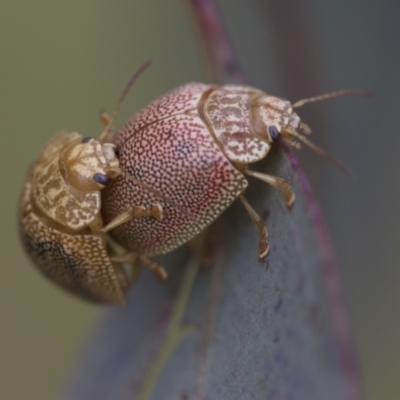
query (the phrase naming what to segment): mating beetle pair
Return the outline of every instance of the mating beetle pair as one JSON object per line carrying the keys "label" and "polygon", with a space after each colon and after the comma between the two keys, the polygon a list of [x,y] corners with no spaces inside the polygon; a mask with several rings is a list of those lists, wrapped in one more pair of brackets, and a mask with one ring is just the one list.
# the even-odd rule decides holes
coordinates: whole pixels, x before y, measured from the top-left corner
{"label": "mating beetle pair", "polygon": [[[325,154],[309,142],[303,134],[310,134],[310,130],[292,109],[305,103],[346,94],[342,92],[302,100],[294,104],[250,87],[230,85],[224,86],[191,83],[182,86],[159,98],[132,118],[117,133],[110,133],[113,118],[104,118],[106,127],[99,139],[84,138],[79,134],[62,132],[51,140],[31,167],[21,199],[19,220],[22,242],[30,258],[43,273],[64,288],[86,299],[98,302],[123,304],[125,291],[132,285],[139,270],[145,267],[151,269],[161,279],[167,278],[164,269],[150,258],[169,252],[191,239],[209,225],[237,198],[241,200],[258,230],[260,239],[259,259],[268,254],[267,230],[262,220],[244,197],[244,193],[248,184],[246,176],[252,176],[282,190],[288,208],[293,204],[294,196],[289,186],[282,178],[250,170],[248,165],[266,157],[274,142],[282,140],[298,148],[299,140]],[[108,235],[127,251],[124,255],[116,255]],[[133,273],[128,275],[121,264],[132,264]],[[128,89],[147,64],[131,78]],[[115,114],[128,90],[125,90],[115,110]]]}

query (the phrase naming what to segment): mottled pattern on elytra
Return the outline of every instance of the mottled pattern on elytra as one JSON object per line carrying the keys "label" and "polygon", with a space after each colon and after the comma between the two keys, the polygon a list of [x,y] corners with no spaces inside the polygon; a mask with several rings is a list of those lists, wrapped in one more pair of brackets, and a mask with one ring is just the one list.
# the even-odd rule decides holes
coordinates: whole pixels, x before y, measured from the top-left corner
{"label": "mottled pattern on elytra", "polygon": [[215,139],[219,141],[225,154],[231,161],[241,163],[252,163],[263,159],[267,154],[271,147],[269,143],[257,137],[252,124],[252,99],[251,94],[246,91],[235,91],[227,90],[223,87],[212,92],[204,104],[204,115],[208,122],[212,130]]}
{"label": "mottled pattern on elytra", "polygon": [[36,266],[48,277],[62,287],[88,300],[120,304],[124,303],[124,296],[114,269],[101,238],[90,234],[76,234],[72,235],[61,231],[42,220],[35,210],[31,203],[31,185],[28,181],[22,196],[21,212],[19,220],[20,235],[25,249]]}
{"label": "mottled pattern on elytra", "polygon": [[[126,124],[115,136],[115,142],[120,152],[120,165],[123,170],[140,180],[155,191],[162,194],[163,198],[140,187],[131,181],[121,176],[110,183],[103,191],[103,204],[102,211],[106,224],[126,208],[132,205],[148,207],[159,202],[164,210],[164,219],[159,221],[152,217],[136,218],[110,232],[116,241],[128,249],[150,256],[167,253],[190,239],[214,221],[237,197],[247,187],[247,181],[232,165],[220,149],[212,137],[203,120],[194,112],[188,112],[200,99],[201,95],[208,86],[200,84],[191,84],[182,87],[160,98]],[[177,96],[177,108],[173,101]]]}
{"label": "mottled pattern on elytra", "polygon": [[92,221],[98,213],[100,208],[100,193],[96,192],[84,193],[76,190],[67,183],[60,172],[59,161],[59,154],[54,154],[52,158],[47,159],[47,165],[43,162],[34,166],[33,171],[33,178],[34,182],[33,191],[33,200],[42,212],[46,215],[59,223],[64,225],[71,229],[76,230],[82,229]]}

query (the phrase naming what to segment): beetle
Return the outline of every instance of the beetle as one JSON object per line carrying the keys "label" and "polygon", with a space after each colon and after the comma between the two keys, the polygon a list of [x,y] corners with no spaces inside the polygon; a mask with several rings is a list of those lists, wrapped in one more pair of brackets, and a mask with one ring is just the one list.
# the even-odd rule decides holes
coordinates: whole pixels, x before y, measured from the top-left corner
{"label": "beetle", "polygon": [[[124,293],[133,283],[140,268],[146,267],[153,271],[160,279],[166,279],[166,274],[163,268],[143,255],[128,253],[121,255],[116,255],[112,248],[106,233],[117,221],[120,223],[131,218],[151,218],[162,220],[163,210],[157,202],[146,208],[140,205],[128,206],[112,221],[111,226],[105,226],[101,214],[101,190],[113,179],[124,172],[120,169],[115,145],[105,142],[110,127],[106,126],[99,139],[83,137],[78,133],[60,132],[48,143],[31,167],[26,180],[20,202],[19,213],[19,232],[24,247],[31,260],[45,275],[65,289],[81,297],[91,301],[120,304],[124,303]],[[133,270],[130,275],[121,265],[128,262],[132,264]],[[143,65],[131,78],[130,86],[147,65]],[[123,99],[124,92],[116,109]]]}
{"label": "beetle", "polygon": [[112,141],[118,150],[120,165],[127,173],[146,185],[164,194],[169,201],[163,201],[125,176],[120,176],[113,180],[102,193],[103,204],[102,209],[104,220],[108,223],[130,205],[139,204],[146,206],[159,202],[164,211],[164,219],[132,219],[110,231],[110,235],[125,249],[151,257],[167,253],[190,240],[209,225],[237,198],[242,202],[259,232],[259,260],[263,259],[269,252],[266,225],[244,196],[248,184],[247,177],[252,176],[281,190],[288,208],[292,206],[295,196],[287,182],[281,178],[261,172],[251,170],[248,165],[265,158],[273,145],[281,140],[297,148],[301,141],[328,158],[347,173],[345,168],[321,149],[310,142],[305,136],[312,132],[293,110],[307,103],[350,94],[366,95],[358,91],[341,91],[301,100],[293,104],[287,100],[270,95],[256,88],[234,85],[219,86],[194,82],[181,86],[154,101],[131,119],[113,136]]}
{"label": "beetle", "polygon": [[[161,280],[168,276],[162,267],[151,258],[169,252],[193,238],[208,226],[237,198],[242,202],[259,231],[259,259],[263,259],[269,251],[266,228],[262,220],[244,196],[248,183],[246,177],[252,176],[282,190],[288,208],[294,203],[294,195],[290,187],[282,178],[251,170],[248,165],[265,158],[274,143],[283,140],[296,147],[302,142],[329,158],[325,152],[309,142],[304,135],[312,132],[292,109],[306,103],[359,92],[342,91],[302,100],[294,104],[251,87],[232,85],[220,86],[197,83],[186,84],[159,98],[132,118],[116,133],[111,132],[113,121],[124,99],[135,80],[150,64],[145,62],[133,75],[123,91],[111,117],[106,114],[101,115],[105,128],[98,139],[83,136],[78,133],[61,132],[49,142],[31,167],[25,183],[19,209],[19,230],[23,245],[32,262],[48,277],[60,286],[85,299],[97,302],[124,304],[124,294],[134,282],[142,268],[148,268]],[[125,250],[125,254],[117,254],[110,237]],[[131,271],[127,271],[122,265],[131,264]],[[333,160],[341,169],[345,168]]]}

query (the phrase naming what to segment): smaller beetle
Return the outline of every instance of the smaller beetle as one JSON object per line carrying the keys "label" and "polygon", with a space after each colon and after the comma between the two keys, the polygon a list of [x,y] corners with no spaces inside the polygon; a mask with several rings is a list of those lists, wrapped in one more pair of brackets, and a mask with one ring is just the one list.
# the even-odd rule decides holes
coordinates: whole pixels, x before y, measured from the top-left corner
{"label": "smaller beetle", "polygon": [[[126,207],[109,225],[104,226],[101,214],[101,200],[100,191],[113,179],[122,174],[114,144],[104,142],[111,125],[111,120],[98,140],[90,137],[83,138],[79,133],[61,132],[48,143],[30,169],[21,198],[19,221],[20,234],[24,247],[34,264],[47,276],[62,287],[86,299],[98,302],[124,304],[124,293],[133,283],[141,266],[149,268],[161,279],[167,278],[164,269],[156,263],[141,255],[130,253],[116,256],[106,236],[107,231],[133,217],[162,219],[163,211],[158,203],[149,207],[137,206]],[[121,265],[121,263],[136,263],[130,276]],[[148,64],[145,64],[132,76],[129,87]],[[126,93],[124,91],[114,112],[115,114]]]}

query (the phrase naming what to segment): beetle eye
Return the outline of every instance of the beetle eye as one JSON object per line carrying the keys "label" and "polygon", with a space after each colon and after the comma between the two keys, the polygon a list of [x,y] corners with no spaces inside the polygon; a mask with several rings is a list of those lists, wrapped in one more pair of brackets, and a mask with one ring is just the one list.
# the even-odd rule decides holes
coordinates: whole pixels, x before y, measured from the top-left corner
{"label": "beetle eye", "polygon": [[82,140],[82,143],[86,143],[90,141],[91,139],[95,139],[94,138],[90,136],[86,136],[88,137],[84,137]]}
{"label": "beetle eye", "polygon": [[278,140],[280,136],[280,132],[278,130],[276,126],[273,125],[268,127],[268,131],[272,139],[272,140],[276,141]]}
{"label": "beetle eye", "polygon": [[109,183],[110,179],[107,175],[99,173],[95,173],[93,176],[93,179],[98,183],[105,186],[106,185]]}

